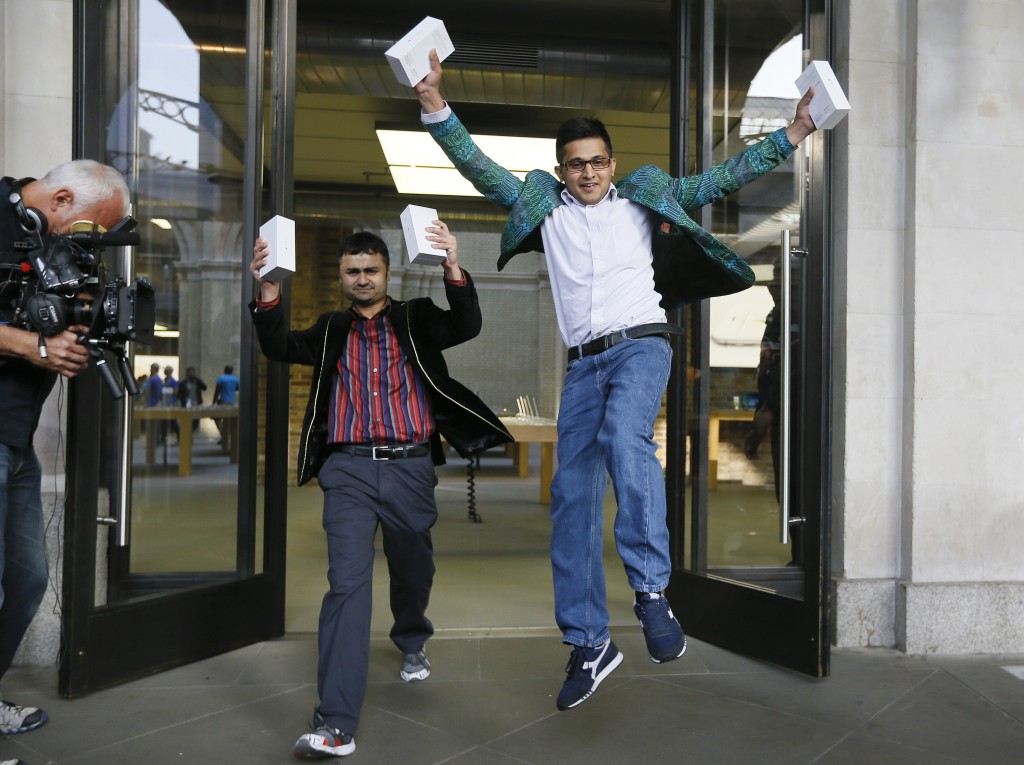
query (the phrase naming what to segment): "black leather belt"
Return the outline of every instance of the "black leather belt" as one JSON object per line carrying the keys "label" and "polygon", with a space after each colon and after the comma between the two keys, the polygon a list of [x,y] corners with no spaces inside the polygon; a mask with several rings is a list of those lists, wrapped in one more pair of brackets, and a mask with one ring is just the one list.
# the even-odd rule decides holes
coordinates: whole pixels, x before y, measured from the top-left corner
{"label": "black leather belt", "polygon": [[627,339],[636,339],[649,336],[660,336],[667,340],[669,334],[683,334],[682,329],[676,325],[664,323],[653,323],[633,326],[595,339],[581,345],[568,348],[568,357],[570,361],[601,353]]}
{"label": "black leather belt", "polygon": [[430,453],[430,443],[369,445],[342,443],[333,443],[329,445],[329,450],[362,457],[369,457],[375,460],[389,460],[424,456]]}

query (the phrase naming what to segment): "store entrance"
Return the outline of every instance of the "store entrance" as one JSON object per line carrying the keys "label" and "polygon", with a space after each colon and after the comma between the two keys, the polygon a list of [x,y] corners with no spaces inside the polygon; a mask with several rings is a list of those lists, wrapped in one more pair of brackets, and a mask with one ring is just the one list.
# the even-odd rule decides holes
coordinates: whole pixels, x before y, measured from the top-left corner
{"label": "store entrance", "polygon": [[[163,422],[132,414],[146,405],[95,407],[99,392],[82,384],[74,395],[75,508],[68,565],[79,581],[69,638],[85,640],[77,665],[87,691],[127,650],[138,654],[132,672],[148,671],[283,631],[311,632],[324,588],[325,564],[289,570],[288,605],[284,605],[284,560],[324,560],[318,489],[294,487],[295,456],[309,382],[307,370],[267,365],[258,354],[243,307],[249,296],[243,268],[252,236],[269,210],[294,216],[301,261],[287,292],[293,326],[309,326],[319,312],[339,306],[334,250],[340,237],[357,229],[379,232],[393,252],[391,295],[444,297],[436,273],[406,260],[399,216],[408,203],[434,207],[460,239],[460,262],[473,274],[485,319],[482,335],[446,355],[452,372],[498,412],[556,418],[565,363],[544,259],[524,253],[499,274],[496,261],[505,214],[472,191],[444,191],[439,181],[409,192],[398,181],[435,160],[417,150],[406,162],[387,153],[384,138],[399,132],[423,139],[417,100],[395,80],[383,51],[422,18],[422,4],[408,0],[389,3],[310,1],[91,0],[82,16],[83,82],[104,82],[107,103],[85,105],[81,142],[94,157],[123,164],[148,229],[134,269],[152,273],[168,340],[152,354],[159,366],[196,367],[209,384],[234,360],[241,379],[236,443],[229,412],[179,423],[178,412]],[[817,675],[827,673],[824,516],[827,392],[824,388],[827,270],[824,140],[818,137],[795,161],[707,214],[701,223],[754,265],[759,281],[738,307],[701,302],[674,318],[688,333],[675,341],[676,370],[656,436],[663,448],[676,567],[669,598],[692,636],[758,655],[762,644],[813,644],[812,654],[769,658]],[[654,164],[681,175],[711,167],[792,114],[793,101],[765,99],[744,89],[776,50],[805,32],[805,3],[800,0],[621,3],[528,0],[520,5],[515,39],[494,32],[495,1],[441,2],[429,10],[448,24],[457,51],[446,62],[446,95],[475,134],[548,139],[569,116],[597,116],[612,130],[619,170]],[[493,508],[476,499],[483,524],[468,521],[465,467],[454,454],[439,486],[438,577],[433,615],[439,625],[461,625],[552,630],[548,510],[505,453],[483,456],[480,474],[497,481]],[[789,437],[791,518],[803,518],[798,565],[790,540],[766,543],[733,523],[753,507],[757,534],[777,512],[771,435],[760,442],[757,460],[735,447],[739,432],[755,423],[758,361],[731,355],[750,346],[751,326],[763,322],[785,275],[794,280]],[[625,587],[611,586],[613,624],[635,624]],[[204,477],[214,481],[211,514],[187,492]],[[106,513],[108,493],[136,510],[130,524]],[[751,625],[788,625],[776,638],[750,641]],[[793,233],[796,264],[782,266],[781,230]],[[175,74],[185,84],[177,91],[141,76],[147,72]],[[723,331],[720,316],[744,317],[738,332]],[[274,119],[265,123],[259,95],[270,93]],[[158,52],[190,58],[172,65],[149,58]],[[524,616],[512,606],[535,597],[543,599]],[[480,569],[496,577],[480,600]],[[555,164],[553,153],[516,170]],[[583,7],[601,22],[579,27]],[[192,438],[188,471],[180,438]],[[270,50],[273,71],[264,72],[261,50]],[[187,558],[175,553],[175,543],[201,554]],[[184,643],[162,639],[176,631],[189,636]],[[744,457],[759,470],[735,470]],[[171,21],[151,25],[158,12]],[[613,557],[608,575],[622,570]],[[208,622],[211,609],[225,620]]]}

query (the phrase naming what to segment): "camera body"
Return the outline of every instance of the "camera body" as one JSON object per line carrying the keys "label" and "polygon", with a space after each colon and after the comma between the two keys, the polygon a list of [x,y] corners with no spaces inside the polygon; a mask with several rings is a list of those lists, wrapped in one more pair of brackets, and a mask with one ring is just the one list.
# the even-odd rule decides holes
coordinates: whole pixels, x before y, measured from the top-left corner
{"label": "camera body", "polygon": [[[23,226],[26,236],[13,244],[14,253],[21,256],[6,283],[17,285],[11,322],[13,326],[36,332],[40,335],[40,353],[45,355],[45,338],[56,336],[73,326],[89,327],[79,341],[86,346],[114,396],[120,398],[126,388],[133,396],[138,392],[127,362],[125,343],[129,341],[150,343],[154,340],[155,296],[151,283],[143,277],[129,282],[119,275],[103,281],[100,254],[106,246],[133,246],[139,244],[139,235],[133,232],[136,222],[129,215],[108,232],[93,226],[75,224],[69,234],[46,234],[38,227]],[[120,385],[105,362],[107,351],[117,357],[122,379]],[[21,205],[20,199],[12,195],[11,204]]]}
{"label": "camera body", "polygon": [[52,337],[75,325],[90,326],[89,336],[122,342],[131,340],[146,343],[152,342],[154,322],[154,291],[148,280],[140,278],[128,284],[119,276],[103,286],[101,296],[97,299],[67,296],[39,291],[28,296],[15,323],[23,328],[37,331],[45,337]]}

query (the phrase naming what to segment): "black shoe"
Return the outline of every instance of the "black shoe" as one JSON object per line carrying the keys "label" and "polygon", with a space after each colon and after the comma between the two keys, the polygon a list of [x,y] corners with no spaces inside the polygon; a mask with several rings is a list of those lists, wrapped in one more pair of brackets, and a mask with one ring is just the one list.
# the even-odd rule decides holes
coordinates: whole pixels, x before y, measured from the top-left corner
{"label": "black shoe", "polygon": [[606,677],[621,663],[623,656],[610,639],[601,646],[590,648],[574,646],[566,669],[567,677],[558,696],[556,704],[558,709],[562,711],[575,707],[591,696]]}

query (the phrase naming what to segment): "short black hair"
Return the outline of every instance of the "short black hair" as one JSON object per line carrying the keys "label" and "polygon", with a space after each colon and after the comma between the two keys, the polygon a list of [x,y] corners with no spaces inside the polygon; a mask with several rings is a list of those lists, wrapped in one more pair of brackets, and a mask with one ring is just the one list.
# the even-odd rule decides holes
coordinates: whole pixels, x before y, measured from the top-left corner
{"label": "short black hair", "polygon": [[563,162],[565,146],[574,141],[587,138],[597,137],[602,139],[606,146],[609,157],[613,156],[612,142],[607,130],[602,122],[596,118],[576,117],[565,121],[558,129],[556,136],[556,155],[559,163]]}
{"label": "short black hair", "polygon": [[390,268],[390,259],[387,244],[378,236],[370,232],[357,232],[342,239],[338,248],[338,256],[339,262],[344,255],[373,254],[379,254],[384,260],[386,267]]}
{"label": "short black hair", "polygon": [[224,367],[224,373],[229,374],[233,373],[233,366],[229,364]]}

